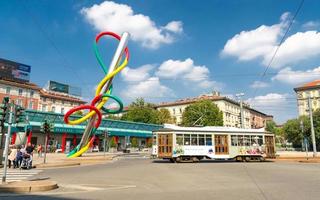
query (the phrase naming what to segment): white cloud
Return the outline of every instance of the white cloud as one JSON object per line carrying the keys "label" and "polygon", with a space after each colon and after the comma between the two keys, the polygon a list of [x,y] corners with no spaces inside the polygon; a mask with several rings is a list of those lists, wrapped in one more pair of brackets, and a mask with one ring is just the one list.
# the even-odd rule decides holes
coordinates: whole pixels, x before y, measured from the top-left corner
{"label": "white cloud", "polygon": [[273,77],[272,78],[273,82],[275,80],[285,83],[289,84],[296,85],[314,80],[320,78],[320,66],[318,67],[310,70],[302,71],[298,71],[300,70],[295,71],[293,70],[289,67],[283,69],[278,72],[278,74]]}
{"label": "white cloud", "polygon": [[149,78],[150,76],[150,71],[152,71],[155,67],[154,65],[148,64],[134,69],[129,67],[124,68],[121,72],[121,76],[124,81],[131,82],[136,82],[145,80]]}
{"label": "white cloud", "polygon": [[[320,56],[320,33],[316,31],[309,31],[305,32],[299,32],[292,35],[285,40],[281,46],[276,56],[272,65],[273,67],[277,68],[285,66],[289,64],[292,64],[297,63],[300,61],[311,59]],[[272,55],[273,54],[269,54],[267,55],[266,55],[263,62],[266,64],[268,63]]]}
{"label": "white cloud", "polygon": [[181,33],[183,29],[182,26],[182,22],[178,21],[171,21],[165,27],[157,26],[155,22],[150,19],[150,17],[142,14],[136,14],[131,7],[125,4],[120,4],[110,1],[105,1],[100,4],[96,4],[91,7],[86,8],[82,8],[80,12],[85,18],[96,30],[101,31],[112,31],[120,34],[125,31],[127,31],[131,34],[132,40],[142,43],[142,47],[143,46],[147,48],[154,49],[158,48],[161,44],[169,44],[175,41],[175,34]]}
{"label": "white cloud", "polygon": [[250,104],[251,106],[252,107],[269,115],[273,115],[276,122],[279,123],[283,123],[289,119],[294,118],[297,116],[296,100],[292,99],[291,99],[289,94],[269,93],[269,94],[253,97],[255,98],[249,98],[246,102]]}
{"label": "white cloud", "polygon": [[285,27],[287,26],[289,13],[284,13],[281,17],[279,24],[271,25],[273,26],[262,25],[256,29],[248,31],[243,31],[236,35],[232,38],[228,40],[224,47],[222,51],[222,56],[233,56],[237,57],[241,61],[245,61],[263,57],[273,51]]}
{"label": "white cloud", "polygon": [[169,97],[174,95],[171,89],[161,84],[159,78],[157,77],[151,77],[146,80],[140,82],[136,84],[130,84],[126,89],[122,91],[122,96],[123,96],[128,99],[134,99],[140,97],[148,99],[153,98]]}
{"label": "white cloud", "polygon": [[[245,61],[257,59],[261,59],[262,65],[268,65],[277,48],[281,38],[283,37],[284,32],[288,25],[288,18],[289,14],[286,13],[281,16],[280,23],[270,26],[262,25],[256,29],[248,31],[243,31],[233,37],[227,41],[221,53],[222,56],[234,56],[240,61]],[[316,31],[307,31],[305,32],[298,32],[286,38],[280,47],[271,65],[274,68],[280,68],[288,65],[289,64],[295,64],[301,61],[311,59],[320,55],[320,33]],[[316,25],[315,22],[310,22],[304,26]]]}
{"label": "white cloud", "polygon": [[269,87],[269,84],[265,82],[259,81],[254,81],[253,84],[250,85],[251,88],[264,88]]}
{"label": "white cloud", "polygon": [[181,21],[171,21],[173,22],[169,22],[164,28],[166,30],[170,31],[174,33],[182,33],[183,31],[183,25]]}
{"label": "white cloud", "polygon": [[319,28],[320,26],[320,21],[309,21],[305,23],[302,25],[302,28],[309,30],[314,30]]}
{"label": "white cloud", "polygon": [[182,81],[183,83],[196,85],[199,87],[203,89],[214,88],[219,90],[224,85],[218,82],[209,79],[210,72],[209,69],[205,66],[201,66],[195,65],[193,60],[190,58],[185,59],[187,60],[173,60],[171,59],[164,62],[160,65],[157,72],[156,73],[157,76],[161,78],[174,79],[178,79]]}
{"label": "white cloud", "polygon": [[270,93],[263,96],[257,96],[253,98],[249,98],[247,101],[250,105],[254,107],[269,106],[279,106],[286,103],[286,100],[288,96],[288,94]]}

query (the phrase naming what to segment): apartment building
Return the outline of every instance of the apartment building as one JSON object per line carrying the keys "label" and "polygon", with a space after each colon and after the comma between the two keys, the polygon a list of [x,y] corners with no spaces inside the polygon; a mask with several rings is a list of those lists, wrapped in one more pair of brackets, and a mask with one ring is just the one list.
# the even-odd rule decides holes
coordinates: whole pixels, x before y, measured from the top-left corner
{"label": "apartment building", "polygon": [[308,99],[310,96],[311,104],[313,111],[320,108],[320,80],[316,80],[302,85],[298,87],[294,88],[294,92],[295,91],[297,96],[297,100],[298,110],[299,116],[306,115],[308,115],[309,104],[308,103]]}
{"label": "apartment building", "polygon": [[[209,100],[216,104],[218,108],[222,111],[223,115],[223,122],[224,126],[229,127],[241,127],[240,118],[240,103],[234,100],[227,97],[221,96],[217,93],[208,94],[193,98],[189,98],[178,100],[174,102],[164,102],[157,105],[156,108],[158,110],[163,108],[168,109],[171,115],[176,118],[176,123],[177,125],[181,124],[182,120],[182,115],[186,107],[198,101],[203,100]],[[244,127],[249,129],[250,128],[260,128],[265,127],[267,119],[272,119],[272,117],[249,107],[250,106],[245,103],[243,107],[244,121]]]}

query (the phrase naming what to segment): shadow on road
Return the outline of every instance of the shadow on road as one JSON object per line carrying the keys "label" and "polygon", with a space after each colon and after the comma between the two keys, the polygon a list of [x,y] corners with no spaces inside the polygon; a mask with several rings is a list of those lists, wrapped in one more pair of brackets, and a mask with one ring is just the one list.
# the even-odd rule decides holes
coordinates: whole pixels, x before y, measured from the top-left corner
{"label": "shadow on road", "polygon": [[21,194],[11,193],[7,195],[5,194],[1,194],[0,192],[0,199],[3,200],[12,200],[10,199],[19,200],[52,200],[76,200],[76,198],[57,197],[51,196],[38,195],[34,194],[33,195],[29,194]]}
{"label": "shadow on road", "polygon": [[[234,160],[211,160],[207,159],[209,160],[202,160],[198,162],[195,163],[191,162],[186,162],[178,163],[179,164],[183,164],[187,163],[192,164],[211,163],[240,163],[242,162],[238,162]],[[154,160],[151,162],[158,164],[177,164],[177,163],[173,163],[168,160]],[[246,162],[244,163],[262,163],[269,162],[273,162],[275,161],[267,160],[263,162],[258,161],[254,161]]]}

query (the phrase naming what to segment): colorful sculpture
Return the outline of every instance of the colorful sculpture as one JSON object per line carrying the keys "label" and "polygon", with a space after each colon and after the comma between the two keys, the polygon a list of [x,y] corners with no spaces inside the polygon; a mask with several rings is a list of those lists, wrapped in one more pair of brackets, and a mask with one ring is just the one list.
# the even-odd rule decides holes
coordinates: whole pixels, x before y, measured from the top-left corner
{"label": "colorful sculpture", "polygon": [[[127,43],[129,38],[129,33],[124,32],[121,37],[115,33],[109,32],[102,32],[96,36],[94,45],[95,55],[97,59],[105,74],[105,76],[98,85],[95,93],[95,97],[92,101],[90,105],[82,105],[75,107],[71,109],[65,114],[64,118],[65,124],[76,125],[82,123],[88,120],[88,123],[83,134],[80,142],[68,155],[68,157],[77,157],[81,155],[85,152],[92,146],[95,139],[95,133],[97,129],[98,129],[102,119],[102,115],[101,110],[106,114],[115,114],[121,112],[123,108],[123,104],[119,98],[112,95],[112,82],[114,77],[123,69],[127,66],[129,59],[129,51],[127,47]],[[106,67],[101,58],[97,45],[102,36],[112,36],[120,41],[112,60],[109,68]],[[108,109],[103,107],[109,99],[109,98],[113,99],[119,104],[119,108],[116,110]],[[70,120],[70,115],[79,110],[91,110],[86,115],[78,119]]]}

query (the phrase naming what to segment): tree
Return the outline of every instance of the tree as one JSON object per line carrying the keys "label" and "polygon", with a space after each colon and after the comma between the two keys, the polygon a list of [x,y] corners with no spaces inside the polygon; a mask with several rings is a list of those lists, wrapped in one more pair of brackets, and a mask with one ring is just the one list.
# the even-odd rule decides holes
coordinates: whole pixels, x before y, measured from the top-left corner
{"label": "tree", "polygon": [[132,121],[136,122],[149,123],[158,124],[158,111],[154,109],[154,105],[150,103],[145,102],[144,99],[140,98],[137,98],[135,102],[131,103],[128,107],[128,112],[124,114],[121,118],[123,120]]}
{"label": "tree", "polygon": [[183,112],[182,121],[182,125],[185,126],[193,126],[197,125],[206,126],[222,126],[223,124],[223,114],[216,105],[209,100],[203,100],[195,103],[186,107],[185,111]]}
{"label": "tree", "polygon": [[158,124],[162,124],[166,123],[173,124],[175,123],[175,118],[173,118],[170,114],[169,110],[167,109],[163,109],[163,108],[159,110],[157,114],[158,114],[158,118],[157,120]]}
{"label": "tree", "polygon": [[317,110],[313,112],[313,120],[315,133],[317,146],[317,150],[320,150],[320,109],[317,109]]}
{"label": "tree", "polygon": [[267,121],[266,124],[266,131],[268,131],[272,133],[276,133],[276,128],[277,130],[276,124],[273,120],[271,121]]}
{"label": "tree", "polygon": [[[284,124],[283,129],[285,136],[286,139],[293,144],[293,147],[301,147],[302,142],[304,137],[307,137],[310,142],[310,122],[309,118],[305,116],[302,116],[297,119],[293,119],[289,120]],[[301,120],[303,123],[303,132],[302,132],[300,123]]]}

